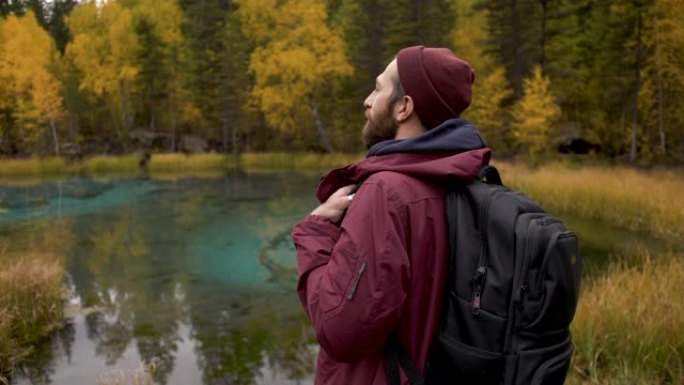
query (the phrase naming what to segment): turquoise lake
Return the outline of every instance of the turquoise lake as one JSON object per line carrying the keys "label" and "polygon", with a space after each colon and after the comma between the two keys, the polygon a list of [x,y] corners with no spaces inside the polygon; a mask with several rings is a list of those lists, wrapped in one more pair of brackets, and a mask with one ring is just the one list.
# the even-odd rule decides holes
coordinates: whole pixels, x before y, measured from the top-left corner
{"label": "turquoise lake", "polygon": [[[316,206],[314,193],[320,174],[282,173],[237,173],[214,179],[157,180],[146,177],[119,179],[73,179],[57,182],[46,181],[20,186],[0,186],[0,251],[12,255],[51,253],[66,260],[65,287],[69,288],[66,325],[41,345],[13,375],[12,384],[109,384],[101,380],[120,372],[131,373],[140,367],[142,361],[155,363],[154,378],[156,384],[312,384],[317,343],[296,295],[296,257],[290,234],[292,226]],[[647,236],[581,218],[563,217],[569,228],[579,234],[586,273],[599,275],[612,255],[624,255],[643,247],[654,250],[672,247]]]}
{"label": "turquoise lake", "polygon": [[53,252],[65,256],[67,272],[64,285],[70,289],[67,325],[46,342],[15,372],[12,384],[98,384],[103,376],[139,369],[141,361],[154,362],[156,384],[311,384],[317,346],[296,294],[296,257],[290,234],[291,227],[315,207],[314,193],[319,174],[278,173],[274,174],[235,174],[217,179],[152,180],[144,177],[114,180],[75,179],[24,186],[0,186],[0,240],[2,249],[12,253]]}

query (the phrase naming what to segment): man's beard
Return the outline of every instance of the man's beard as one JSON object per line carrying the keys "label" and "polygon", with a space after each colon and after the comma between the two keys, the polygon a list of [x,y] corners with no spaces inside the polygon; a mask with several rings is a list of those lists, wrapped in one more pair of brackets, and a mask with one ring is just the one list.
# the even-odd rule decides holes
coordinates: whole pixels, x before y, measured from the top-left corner
{"label": "man's beard", "polygon": [[398,123],[392,115],[392,109],[390,103],[380,111],[378,113],[375,117],[371,114],[364,126],[362,133],[364,144],[368,150],[377,143],[395,138],[398,130]]}

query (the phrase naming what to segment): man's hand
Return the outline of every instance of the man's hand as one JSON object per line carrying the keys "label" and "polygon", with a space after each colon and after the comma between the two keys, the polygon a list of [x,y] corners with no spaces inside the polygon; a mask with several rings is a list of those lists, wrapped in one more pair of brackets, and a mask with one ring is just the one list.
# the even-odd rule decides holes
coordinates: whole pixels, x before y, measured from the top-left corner
{"label": "man's hand", "polygon": [[353,197],[352,193],[355,189],[357,185],[349,185],[339,189],[334,193],[322,204],[313,211],[311,215],[319,216],[328,218],[331,222],[336,223],[340,220],[348,206],[349,206]]}

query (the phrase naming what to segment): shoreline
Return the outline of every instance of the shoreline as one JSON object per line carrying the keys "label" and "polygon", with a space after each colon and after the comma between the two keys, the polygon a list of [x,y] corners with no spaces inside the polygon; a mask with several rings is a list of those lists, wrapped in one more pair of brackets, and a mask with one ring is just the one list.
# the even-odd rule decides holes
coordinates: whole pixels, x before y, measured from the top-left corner
{"label": "shoreline", "polygon": [[187,175],[213,173],[214,175],[238,169],[255,170],[276,170],[289,171],[330,169],[343,166],[363,159],[363,154],[334,153],[330,154],[269,152],[252,152],[239,154],[236,160],[230,155],[211,153],[194,154],[170,153],[133,154],[108,156],[93,156],[74,161],[61,157],[35,157],[22,159],[10,158],[0,158],[0,183],[11,182],[19,182],[37,178],[56,179],[73,176],[83,176],[134,175],[141,172],[160,175],[171,175],[178,174]]}

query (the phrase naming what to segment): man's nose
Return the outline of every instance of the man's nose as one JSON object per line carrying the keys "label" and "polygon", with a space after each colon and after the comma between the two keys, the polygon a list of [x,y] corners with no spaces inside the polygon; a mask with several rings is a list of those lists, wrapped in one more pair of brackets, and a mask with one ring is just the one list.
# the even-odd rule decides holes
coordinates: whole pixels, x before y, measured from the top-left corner
{"label": "man's nose", "polygon": [[372,106],[372,98],[373,94],[371,92],[366,98],[363,103],[364,108],[367,109],[371,108]]}

